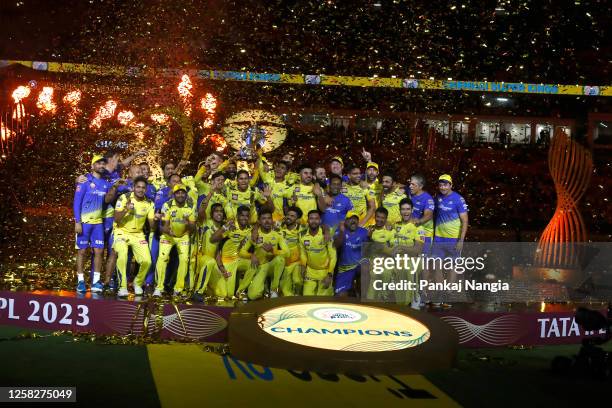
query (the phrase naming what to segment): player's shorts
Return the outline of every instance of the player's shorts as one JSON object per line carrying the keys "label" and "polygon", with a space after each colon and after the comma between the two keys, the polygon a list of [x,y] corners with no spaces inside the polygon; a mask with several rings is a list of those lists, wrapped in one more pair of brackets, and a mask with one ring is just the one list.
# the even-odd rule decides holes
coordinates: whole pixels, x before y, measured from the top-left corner
{"label": "player's shorts", "polygon": [[98,224],[92,224],[82,223],[82,233],[76,235],[76,245],[78,249],[85,249],[89,247],[94,248],[104,248],[104,227],[102,223]]}
{"label": "player's shorts", "polygon": [[456,258],[460,256],[456,249],[456,245],[459,239],[455,238],[447,238],[435,236],[433,242],[431,253],[431,258]]}
{"label": "player's shorts", "polygon": [[112,217],[106,217],[108,218],[104,218],[103,222],[104,228],[104,232],[106,237],[107,235],[107,238],[112,231],[114,220],[114,218]]}
{"label": "player's shorts", "polygon": [[431,255],[432,247],[432,237],[424,237],[423,253],[426,257],[427,256]]}
{"label": "player's shorts", "polygon": [[334,293],[336,294],[347,291],[353,288],[353,283],[357,274],[358,274],[361,269],[361,265],[358,264],[357,266],[347,271],[342,272],[338,272],[335,277],[334,288]]}

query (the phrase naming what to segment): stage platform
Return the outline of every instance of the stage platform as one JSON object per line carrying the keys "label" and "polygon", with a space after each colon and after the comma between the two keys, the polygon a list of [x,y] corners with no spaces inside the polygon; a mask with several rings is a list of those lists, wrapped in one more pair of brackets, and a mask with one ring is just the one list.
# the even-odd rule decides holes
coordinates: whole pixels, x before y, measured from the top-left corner
{"label": "stage platform", "polygon": [[[245,304],[241,302],[226,302],[222,304],[192,303],[174,303],[168,299],[140,298],[132,297],[122,300],[91,293],[81,294],[71,291],[36,290],[32,291],[0,291],[0,324],[35,329],[62,330],[101,335],[132,335],[152,340],[172,340],[192,342],[226,343],[230,313]],[[574,320],[574,311],[580,304],[570,303],[557,304],[539,303],[454,303],[451,308],[443,310],[427,309],[458,331],[460,347],[478,347],[525,346],[567,344],[579,343],[583,337],[600,335],[593,332],[585,332]],[[582,305],[590,308],[603,311],[607,308],[602,303]]]}

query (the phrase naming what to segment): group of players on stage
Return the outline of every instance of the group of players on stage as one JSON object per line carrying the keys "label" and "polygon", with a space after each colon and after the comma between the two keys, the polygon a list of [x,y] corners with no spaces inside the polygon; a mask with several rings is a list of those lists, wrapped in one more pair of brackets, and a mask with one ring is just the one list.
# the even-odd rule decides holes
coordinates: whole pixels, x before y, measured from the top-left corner
{"label": "group of players on stage", "polygon": [[[237,155],[226,161],[219,153],[210,154],[194,176],[180,177],[182,164],[167,163],[163,169],[163,179],[152,179],[147,163],[131,164],[143,151],[122,160],[116,152],[93,156],[90,173],[77,178],[74,207],[77,256],[78,292],[87,292],[83,269],[87,248],[93,249],[91,291],[98,292],[116,288],[118,297],[128,296],[128,272],[133,263],[139,265],[133,281],[134,295],[141,295],[150,287],[155,297],[166,293],[189,296],[200,302],[210,295],[219,299],[257,299],[264,296],[321,295],[358,295],[361,272],[369,268],[363,254],[363,244],[373,242],[389,250],[401,248],[410,255],[444,256],[461,251],[468,225],[467,206],[462,196],[452,190],[452,177],[445,174],[438,178],[438,193],[435,198],[423,190],[425,183],[423,175],[413,175],[406,186],[399,183],[394,172],[387,169],[381,174],[370,153],[364,150],[365,176],[358,165],[345,166],[341,157],[332,157],[328,168],[305,164],[293,169],[293,156],[289,153],[272,165],[259,152],[250,169],[237,169]],[[418,303],[417,294],[406,292],[404,301]],[[168,273],[170,264],[178,262],[176,273]],[[105,247],[107,251],[104,277],[102,272]],[[125,169],[128,177],[121,178]]]}

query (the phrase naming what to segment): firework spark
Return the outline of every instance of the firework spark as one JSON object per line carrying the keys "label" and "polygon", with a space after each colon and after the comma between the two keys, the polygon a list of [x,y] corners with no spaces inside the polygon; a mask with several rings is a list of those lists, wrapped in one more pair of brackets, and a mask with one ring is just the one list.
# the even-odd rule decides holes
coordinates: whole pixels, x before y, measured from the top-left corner
{"label": "firework spark", "polygon": [[201,106],[204,111],[209,114],[214,114],[217,106],[217,100],[211,93],[207,93],[204,98],[201,99]]}
{"label": "firework spark", "polygon": [[133,121],[135,117],[134,113],[131,111],[120,111],[117,115],[117,119],[119,123],[125,126],[130,125]]}
{"label": "firework spark", "polygon": [[75,128],[77,125],[77,117],[81,112],[78,106],[80,102],[82,95],[80,90],[76,90],[69,92],[63,97],[63,103],[70,107],[70,111],[68,111],[67,115],[67,119],[66,126],[69,128]]}
{"label": "firework spark", "polygon": [[92,121],[89,127],[96,128],[100,128],[103,120],[109,119],[113,117],[117,106],[117,103],[113,100],[108,100],[104,105],[100,107],[96,113],[96,115]]}
{"label": "firework spark", "polygon": [[43,87],[42,91],[39,94],[36,106],[40,109],[40,114],[50,114],[52,115],[56,113],[57,105],[53,102],[53,98],[54,90],[52,87]]}
{"label": "firework spark", "polygon": [[187,116],[190,116],[192,111],[191,102],[193,95],[191,91],[193,87],[192,83],[188,75],[186,74],[182,76],[181,81],[177,87],[178,92],[180,97],[183,102],[184,107],[184,111]]}
{"label": "firework spark", "polygon": [[170,116],[164,113],[154,113],[150,115],[152,121],[153,121],[161,125],[163,125],[167,124],[170,120]]}

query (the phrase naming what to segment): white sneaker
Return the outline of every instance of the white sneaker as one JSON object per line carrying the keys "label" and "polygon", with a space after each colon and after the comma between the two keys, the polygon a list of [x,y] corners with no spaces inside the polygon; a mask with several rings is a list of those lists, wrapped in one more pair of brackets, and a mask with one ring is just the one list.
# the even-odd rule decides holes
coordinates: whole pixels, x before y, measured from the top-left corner
{"label": "white sneaker", "polygon": [[161,297],[162,295],[162,294],[160,290],[156,288],[154,291],[152,296],[155,297]]}
{"label": "white sneaker", "polygon": [[125,288],[120,288],[117,293],[117,296],[120,297],[127,297],[129,294],[128,290]]}
{"label": "white sneaker", "polygon": [[142,287],[134,283],[134,285],[133,286],[135,295],[141,295],[143,294],[143,290]]}
{"label": "white sneaker", "polygon": [[420,310],[420,303],[416,301],[412,301],[411,304],[411,308],[415,310]]}
{"label": "white sneaker", "polygon": [[278,298],[279,296],[278,292],[276,291],[270,291],[270,298]]}

